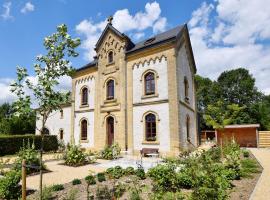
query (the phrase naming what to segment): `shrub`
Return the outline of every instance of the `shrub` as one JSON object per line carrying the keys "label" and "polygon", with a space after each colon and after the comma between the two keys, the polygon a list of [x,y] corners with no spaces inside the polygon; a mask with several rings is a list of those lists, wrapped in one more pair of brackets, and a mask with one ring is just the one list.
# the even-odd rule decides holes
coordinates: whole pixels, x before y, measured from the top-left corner
{"label": "shrub", "polygon": [[241,160],[241,168],[240,173],[241,177],[245,177],[247,178],[252,177],[253,172],[254,173],[256,173],[260,172],[259,166],[257,162],[255,161],[257,160],[249,159],[243,159],[245,160]]}
{"label": "shrub", "polygon": [[123,196],[123,195],[126,190],[126,186],[125,185],[121,183],[117,183],[114,187],[113,189],[114,193],[114,198],[115,196],[117,200],[118,199]]}
{"label": "shrub", "polygon": [[[24,144],[24,142],[29,140],[30,142],[35,144],[35,149],[38,150],[40,149],[41,141],[41,136],[39,135],[1,135],[0,138],[0,156],[9,155],[15,154],[20,151]],[[57,136],[55,135],[47,135],[45,136],[44,137],[44,143],[43,150],[47,152],[48,151],[57,151],[58,149],[58,143]]]}
{"label": "shrub", "polygon": [[67,196],[62,200],[75,200],[78,193],[79,192],[78,189],[72,189],[68,192]]}
{"label": "shrub", "polygon": [[19,183],[21,178],[20,174],[21,173],[14,170],[10,170],[12,171],[7,172],[5,176],[4,177],[0,179],[0,199],[18,199],[18,198],[20,195],[20,190]]}
{"label": "shrub", "polygon": [[[31,147],[29,140],[27,146],[23,145],[23,146],[20,151],[19,151],[17,155],[18,157],[15,162],[14,169],[18,171],[21,170],[21,165],[24,158],[25,160],[27,165],[38,166],[40,165],[40,161],[38,153],[35,149],[35,147],[34,142]],[[27,166],[26,170],[27,174],[28,174],[39,171],[39,169],[28,168]],[[45,167],[46,166],[43,166],[43,170]]]}
{"label": "shrub", "polygon": [[125,170],[125,175],[133,175],[135,172],[134,168],[132,167],[127,167]]}
{"label": "shrub", "polygon": [[[52,200],[53,198],[53,192],[52,187],[45,187],[47,186],[43,187],[42,192],[42,200]],[[41,193],[37,192],[34,199],[39,199],[40,195],[40,194]]]}
{"label": "shrub", "polygon": [[105,149],[101,151],[101,153],[100,158],[108,160],[110,160],[118,158],[118,157],[120,154],[121,149],[118,144],[113,144],[113,145],[105,147]]}
{"label": "shrub", "polygon": [[143,168],[139,168],[135,170],[135,175],[142,180],[146,178],[145,172]]}
{"label": "shrub", "polygon": [[157,191],[163,192],[170,191],[176,191],[177,187],[177,182],[175,169],[173,166],[169,165],[158,165],[155,167],[150,169],[148,172],[149,177],[154,181],[154,189]]}
{"label": "shrub", "polygon": [[97,176],[98,181],[101,182],[106,181],[105,174],[106,173],[98,173]]}
{"label": "shrub", "polygon": [[64,186],[61,184],[57,184],[52,186],[51,185],[52,191],[59,191],[64,190]]}
{"label": "shrub", "polygon": [[111,178],[118,179],[120,178],[124,175],[125,171],[119,166],[115,166],[117,167],[108,168],[106,171],[106,172],[109,176]]}
{"label": "shrub", "polygon": [[81,184],[81,180],[79,179],[75,179],[72,181],[72,185],[77,185]]}
{"label": "shrub", "polygon": [[110,200],[112,199],[112,195],[108,187],[106,186],[98,186],[96,193],[96,199],[99,200]]}
{"label": "shrub", "polygon": [[67,146],[67,148],[65,152],[64,153],[63,159],[64,159],[66,165],[71,166],[79,166],[83,165],[87,163],[86,156],[82,150],[81,150],[79,146],[73,145],[69,145],[71,146]]}
{"label": "shrub", "polygon": [[243,150],[242,152],[244,157],[247,158],[250,156],[249,151],[247,150]]}
{"label": "shrub", "polygon": [[185,199],[184,195],[180,192],[165,192],[163,193],[155,193],[151,196],[151,200],[166,200],[164,199],[169,200],[183,200]]}
{"label": "shrub", "polygon": [[85,181],[86,181],[88,185],[92,185],[96,184],[96,181],[94,176],[90,175],[89,175],[85,177]]}
{"label": "shrub", "polygon": [[186,169],[183,170],[179,172],[181,173],[178,173],[176,178],[180,187],[187,189],[189,189],[193,187],[193,181],[192,176],[191,176],[189,171]]}

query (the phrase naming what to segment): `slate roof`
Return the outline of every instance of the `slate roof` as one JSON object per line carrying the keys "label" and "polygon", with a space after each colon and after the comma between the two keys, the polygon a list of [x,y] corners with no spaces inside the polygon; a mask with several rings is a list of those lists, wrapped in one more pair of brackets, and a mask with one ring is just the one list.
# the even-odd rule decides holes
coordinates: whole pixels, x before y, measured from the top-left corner
{"label": "slate roof", "polygon": [[[111,25],[109,24],[107,24],[107,25],[98,41],[97,40],[96,47],[97,47],[100,45],[101,39],[104,35],[107,30],[107,29],[111,28],[115,33],[121,37],[126,37],[129,41],[131,43],[126,50],[126,54],[129,54],[158,45],[175,39],[182,34],[182,30],[187,26],[186,24],[179,26],[165,32],[161,33],[142,41],[137,43],[138,44],[133,44],[131,40],[124,34],[120,32]],[[96,59],[94,60],[88,64],[76,70],[79,71],[92,67],[95,67],[97,63],[97,61]]]}

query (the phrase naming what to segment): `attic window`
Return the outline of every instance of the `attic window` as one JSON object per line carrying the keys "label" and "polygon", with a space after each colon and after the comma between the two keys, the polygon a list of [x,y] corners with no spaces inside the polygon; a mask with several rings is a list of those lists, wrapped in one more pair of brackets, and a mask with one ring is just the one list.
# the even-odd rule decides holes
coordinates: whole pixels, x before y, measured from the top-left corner
{"label": "attic window", "polygon": [[155,37],[151,38],[145,41],[144,44],[145,45],[152,43],[155,39]]}

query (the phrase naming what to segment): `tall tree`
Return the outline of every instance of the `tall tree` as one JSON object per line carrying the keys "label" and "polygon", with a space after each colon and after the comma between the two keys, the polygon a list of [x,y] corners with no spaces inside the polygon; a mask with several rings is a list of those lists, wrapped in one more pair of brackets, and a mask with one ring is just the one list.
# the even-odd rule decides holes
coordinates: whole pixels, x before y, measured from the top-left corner
{"label": "tall tree", "polygon": [[[61,109],[61,104],[66,103],[69,99],[69,95],[56,90],[56,86],[59,85],[59,79],[63,76],[70,75],[73,71],[68,57],[77,57],[78,53],[74,50],[80,45],[80,40],[77,38],[73,40],[67,32],[67,25],[61,25],[57,27],[57,32],[49,36],[44,39],[44,46],[47,52],[45,55],[41,55],[36,57],[37,63],[33,65],[36,75],[37,83],[33,84],[30,80],[26,68],[21,67],[17,67],[17,81],[11,85],[11,91],[15,93],[18,97],[18,101],[14,103],[16,111],[21,115],[28,116],[31,110],[31,105],[34,103],[38,105],[38,116],[42,122],[40,131],[42,136],[40,155],[40,198],[42,198],[42,162],[43,142],[44,134],[43,132],[48,118],[53,111]],[[26,88],[31,91],[33,95],[30,95],[26,92]]]}

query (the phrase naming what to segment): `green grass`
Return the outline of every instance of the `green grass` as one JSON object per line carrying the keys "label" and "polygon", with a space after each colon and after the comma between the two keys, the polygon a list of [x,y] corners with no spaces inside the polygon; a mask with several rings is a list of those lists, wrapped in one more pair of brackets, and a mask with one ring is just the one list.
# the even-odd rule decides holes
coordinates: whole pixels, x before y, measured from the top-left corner
{"label": "green grass", "polygon": [[261,172],[259,165],[256,160],[252,159],[248,159],[250,158],[241,160],[241,176],[245,178],[250,178],[254,176],[251,176],[255,173],[257,173]]}

